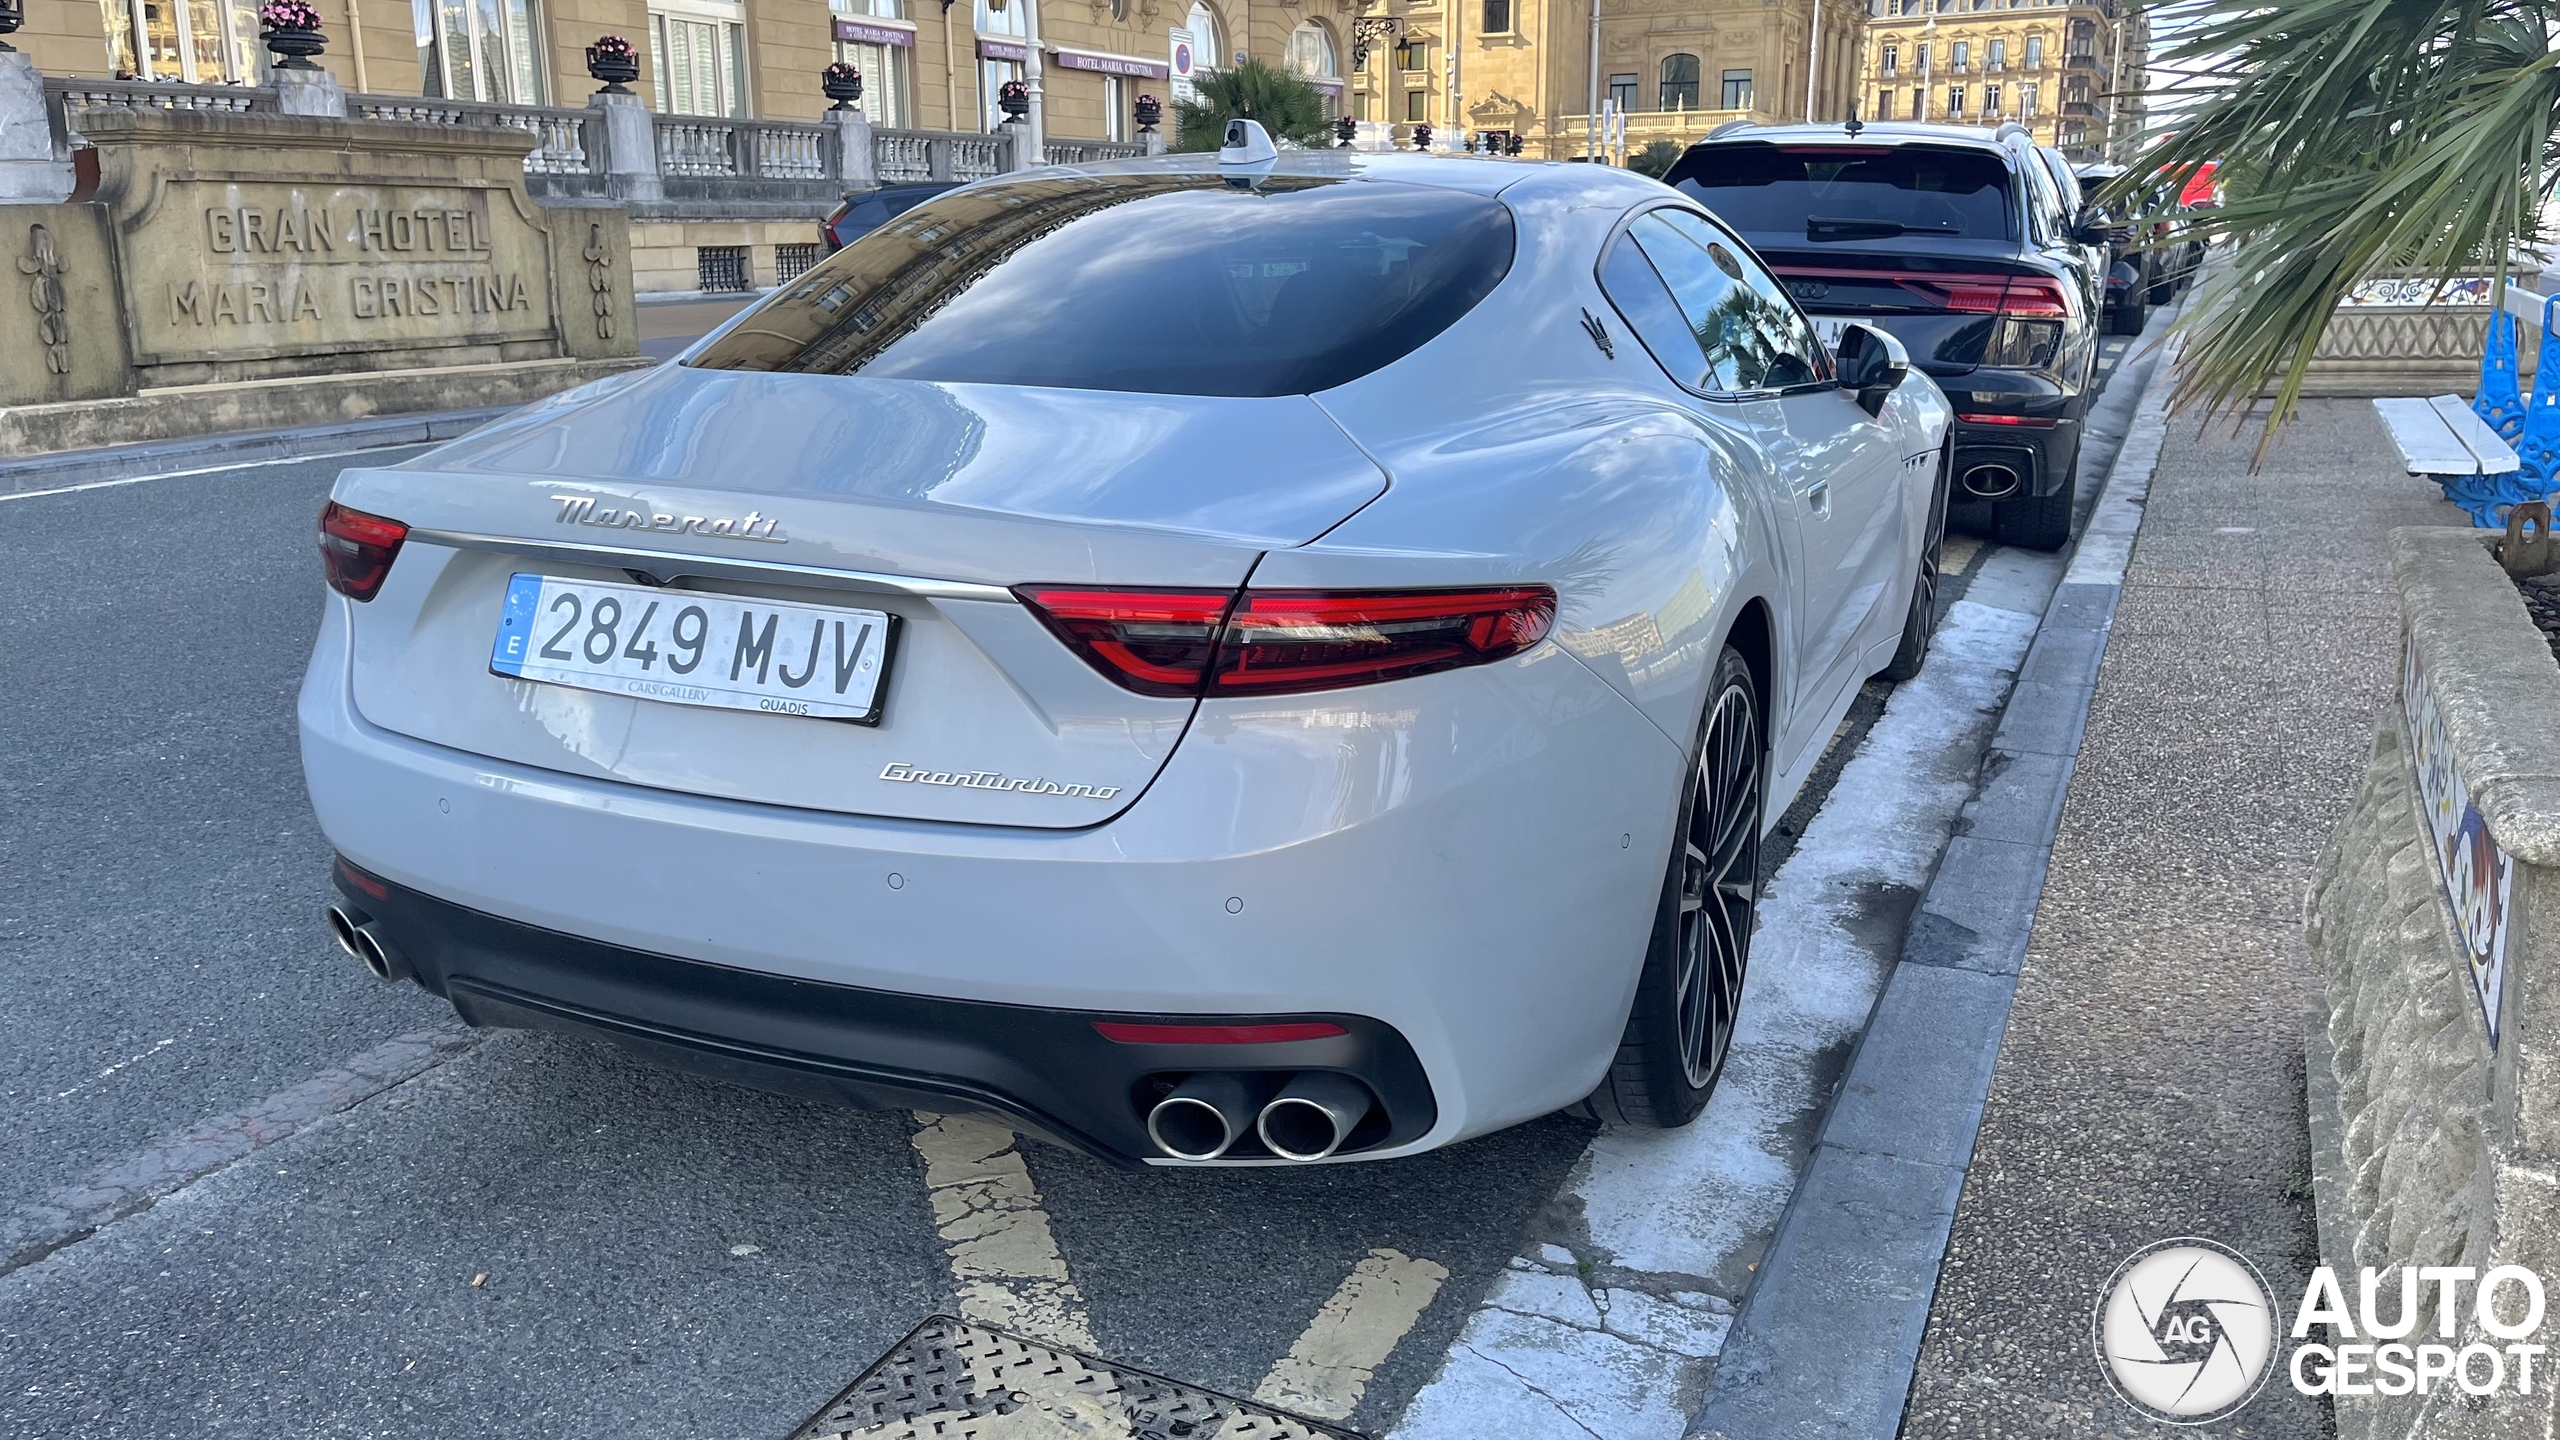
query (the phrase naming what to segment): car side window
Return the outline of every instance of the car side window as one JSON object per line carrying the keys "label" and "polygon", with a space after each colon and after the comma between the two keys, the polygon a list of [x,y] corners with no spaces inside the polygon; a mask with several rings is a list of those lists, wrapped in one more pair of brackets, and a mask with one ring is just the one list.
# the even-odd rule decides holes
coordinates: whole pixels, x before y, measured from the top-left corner
{"label": "car side window", "polygon": [[1747,250],[1690,212],[1666,208],[1647,212],[1627,231],[1662,275],[1708,362],[1706,389],[1729,393],[1751,393],[1815,383],[1827,372],[1810,329],[1763,270],[1767,291],[1753,287]]}
{"label": "car side window", "polygon": [[1602,262],[1600,277],[1602,288],[1626,322],[1665,371],[1685,386],[1702,389],[1711,388],[1706,358],[1693,331],[1663,279],[1629,234],[1622,233],[1613,241]]}

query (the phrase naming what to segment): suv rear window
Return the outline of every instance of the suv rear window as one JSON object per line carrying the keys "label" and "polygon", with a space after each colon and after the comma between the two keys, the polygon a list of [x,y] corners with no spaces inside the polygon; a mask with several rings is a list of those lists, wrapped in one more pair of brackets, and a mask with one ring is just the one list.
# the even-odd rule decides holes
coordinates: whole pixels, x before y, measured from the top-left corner
{"label": "suv rear window", "polygon": [[1852,145],[1780,146],[1764,142],[1735,142],[1694,148],[1669,172],[1668,182],[1693,196],[1735,229],[1752,234],[1800,236],[1810,240],[1886,239],[1905,233],[1986,239],[2015,239],[2010,168],[1997,153],[1914,144],[1886,147]]}
{"label": "suv rear window", "polygon": [[1399,359],[1453,324],[1500,282],[1512,262],[1516,232],[1507,207],[1489,197],[1420,186],[1273,175],[1253,190],[1231,188],[1215,175],[1153,174],[1020,180],[979,186],[934,199],[853,242],[772,297],[688,363],[701,367],[1239,397],[1301,394],[1335,387]]}

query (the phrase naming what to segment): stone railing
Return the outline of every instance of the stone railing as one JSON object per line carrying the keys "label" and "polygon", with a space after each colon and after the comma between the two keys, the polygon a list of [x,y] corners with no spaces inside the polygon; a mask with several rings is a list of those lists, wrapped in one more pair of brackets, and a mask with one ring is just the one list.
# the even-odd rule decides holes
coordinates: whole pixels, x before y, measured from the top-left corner
{"label": "stone railing", "polygon": [[594,173],[593,157],[601,151],[601,141],[589,138],[595,112],[582,108],[540,107],[358,94],[347,97],[350,113],[360,118],[437,125],[481,125],[524,130],[537,141],[524,166],[527,175],[580,175]]}
{"label": "stone railing", "polygon": [[1046,163],[1052,165],[1076,165],[1142,157],[1146,154],[1145,145],[1135,142],[1064,140],[1048,140],[1044,145]]}
{"label": "stone railing", "polygon": [[[730,204],[746,210],[821,213],[846,191],[899,182],[977,180],[1014,170],[1017,139],[1011,133],[974,134],[858,126],[655,114],[628,103],[624,106],[542,107],[375,94],[337,94],[331,86],[330,113],[393,123],[517,129],[534,138],[524,169],[537,198],[585,203],[676,204],[700,211]],[[79,117],[101,111],[190,110],[272,114],[284,108],[273,88],[52,79],[44,81],[49,117],[62,154],[79,145]],[[1048,145],[1050,163],[1073,164],[1141,155],[1145,147],[1137,143],[1061,140]],[[863,132],[868,131],[869,165],[862,164]]]}
{"label": "stone railing", "polygon": [[[2404,1267],[2522,1267],[2560,1278],[2560,924],[2560,666],[2477,530],[2396,529],[2390,537],[2403,631],[2399,686],[2385,706],[2358,799],[2320,858],[2306,909],[2306,942],[2325,980],[2325,1015],[2307,1045],[2307,1090],[2321,1259],[2337,1273],[2349,1306],[2363,1305],[2358,1272],[2372,1266],[2383,1278],[2366,1314],[2417,1317],[2411,1343],[2451,1336],[2455,1346],[2482,1339],[2469,1291],[2441,1318],[2442,1286],[2403,1300]],[[2450,1383],[2423,1394],[2339,1396],[2335,1414],[2340,1440],[2520,1440],[2551,1435],[2560,1393],[2547,1383],[2479,1405]],[[2522,1338],[2551,1345],[2551,1327]]]}

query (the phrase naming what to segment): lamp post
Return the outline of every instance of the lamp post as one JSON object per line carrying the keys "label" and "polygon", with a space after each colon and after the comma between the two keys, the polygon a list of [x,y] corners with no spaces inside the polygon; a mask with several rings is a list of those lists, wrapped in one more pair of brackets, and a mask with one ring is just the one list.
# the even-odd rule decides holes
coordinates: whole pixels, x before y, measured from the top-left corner
{"label": "lamp post", "polygon": [[1599,83],[1600,69],[1599,51],[1601,46],[1601,0],[1591,0],[1588,79],[1589,91],[1586,142],[1586,163],[1596,162],[1600,149]]}
{"label": "lamp post", "polygon": [[1045,126],[1042,75],[1043,63],[1038,0],[1015,0],[1025,8],[1025,49],[1024,76],[1029,103],[1026,120],[1024,142],[1028,147],[1027,166],[1045,165]]}

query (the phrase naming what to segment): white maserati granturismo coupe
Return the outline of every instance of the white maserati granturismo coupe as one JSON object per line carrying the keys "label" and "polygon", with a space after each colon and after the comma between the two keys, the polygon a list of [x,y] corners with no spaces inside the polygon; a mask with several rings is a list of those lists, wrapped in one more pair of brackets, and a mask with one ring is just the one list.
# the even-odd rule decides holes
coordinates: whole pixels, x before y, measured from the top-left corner
{"label": "white maserati granturismo coupe", "polygon": [[1283,1163],[1404,1156],[1579,1104],[1629,1124],[1683,1125],[1706,1103],[1732,1037],[1760,891],[1760,845],[1865,679],[1916,673],[1934,627],[1949,405],[1882,332],[1852,325],[1827,342],[1744,244],[1679,193],[1607,166],[1273,149],[1243,121],[1220,153],[1018,173],[957,189],[844,248],[666,365],[586,386],[405,463],[345,471],[320,521],[329,606],[298,706],[309,793],[339,858],[331,928],[377,974],[445,996],[470,1024],[582,1030],[701,1074],[864,1106],[976,1110],[1121,1164]]}

